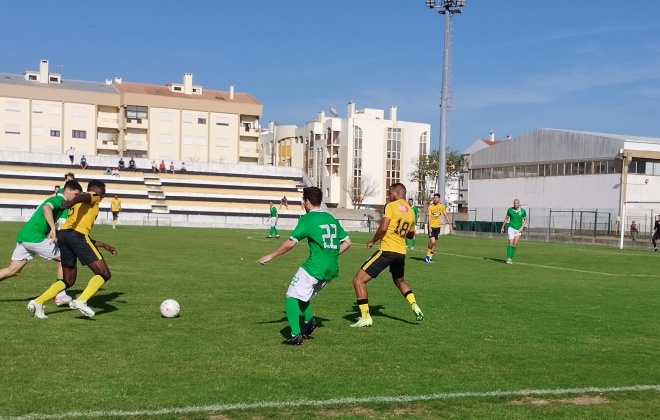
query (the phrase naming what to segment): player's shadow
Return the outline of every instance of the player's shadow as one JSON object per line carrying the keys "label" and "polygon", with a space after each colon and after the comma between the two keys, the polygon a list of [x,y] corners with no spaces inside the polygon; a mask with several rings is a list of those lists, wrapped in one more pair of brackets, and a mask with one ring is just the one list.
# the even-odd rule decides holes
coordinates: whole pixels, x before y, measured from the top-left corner
{"label": "player's shadow", "polygon": [[506,260],[501,258],[495,258],[487,257],[483,257],[484,260],[500,263],[506,263]]}
{"label": "player's shadow", "polygon": [[[280,330],[282,337],[286,339],[291,337],[291,330],[289,325],[288,325],[288,320],[286,314],[281,318],[276,320],[264,321],[256,322],[256,324],[273,324],[285,322],[287,325]],[[314,317],[318,323],[318,328],[324,327],[324,322],[329,321],[329,319],[321,317],[315,316]],[[299,316],[299,322],[302,328],[304,322],[304,318]]]}
{"label": "player's shadow", "polygon": [[89,302],[89,306],[95,309],[96,314],[95,316],[108,314],[118,310],[117,307],[110,303],[126,303],[126,300],[119,300],[117,299],[125,293],[121,292],[112,292],[107,294],[102,294],[96,295],[91,298]]}
{"label": "player's shadow", "polygon": [[425,257],[409,256],[408,255],[408,259],[409,259],[425,262]]}
{"label": "player's shadow", "polygon": [[[31,300],[35,299],[39,296],[37,295],[38,296],[33,296],[25,298],[11,299],[0,299],[0,302],[25,302],[26,304]],[[72,296],[75,296],[83,292],[81,291],[83,290],[67,290],[67,293]],[[45,305],[51,306],[54,304],[52,300],[50,302],[46,302]],[[64,305],[62,306],[68,308],[68,305]]]}
{"label": "player's shadow", "polygon": [[[387,314],[382,311],[385,307],[381,305],[369,305],[369,312],[372,317],[382,317],[387,318],[405,323],[416,325],[418,324],[418,322],[414,322],[401,318]],[[353,323],[357,322],[360,312],[359,307],[355,302],[352,309],[352,313],[347,315],[343,316],[343,318]]]}

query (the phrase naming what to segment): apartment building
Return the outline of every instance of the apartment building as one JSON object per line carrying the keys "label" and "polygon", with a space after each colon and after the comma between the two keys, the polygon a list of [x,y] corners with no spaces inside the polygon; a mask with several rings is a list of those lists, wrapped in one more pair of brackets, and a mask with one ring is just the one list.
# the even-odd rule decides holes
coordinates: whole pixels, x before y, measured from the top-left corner
{"label": "apartment building", "polygon": [[[385,119],[385,111],[367,108],[358,110],[352,101],[347,107],[346,118],[341,118],[333,111],[329,117],[323,112],[318,113],[316,119],[302,127],[292,126],[269,126],[269,130],[262,134],[262,163],[280,166],[291,166],[303,168],[316,186],[323,190],[326,204],[343,208],[351,208],[359,205],[382,206],[387,200],[387,187],[396,182],[403,182],[408,190],[408,196],[416,200],[429,191],[419,191],[419,185],[410,179],[410,175],[415,169],[415,163],[419,155],[429,153],[430,124],[398,121],[396,107],[390,107],[389,118]],[[364,197],[366,187],[375,187],[375,194]]]}
{"label": "apartment building", "polygon": [[0,148],[13,151],[61,153],[73,146],[77,155],[109,155],[143,157],[153,160],[258,164],[260,120],[263,105],[247,93],[234,92],[233,86],[227,91],[210,90],[193,84],[193,74],[185,73],[182,81],[161,86],[128,82],[119,77],[101,82],[69,81],[49,71],[48,60],[41,60],[39,71],[26,71],[22,75],[0,74]]}

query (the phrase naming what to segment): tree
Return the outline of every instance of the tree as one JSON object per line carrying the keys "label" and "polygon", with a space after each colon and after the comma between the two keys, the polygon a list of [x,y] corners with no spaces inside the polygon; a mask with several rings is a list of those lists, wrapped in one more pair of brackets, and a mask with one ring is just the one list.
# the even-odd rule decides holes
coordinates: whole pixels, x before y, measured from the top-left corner
{"label": "tree", "polygon": [[[429,187],[437,185],[438,173],[439,151],[435,150],[427,155],[421,155],[413,161],[415,169],[409,176],[413,181],[418,183],[418,200],[422,206],[426,206],[431,200],[429,193]],[[457,176],[465,165],[465,158],[460,152],[447,148],[446,155],[446,174],[445,181],[451,177]]]}
{"label": "tree", "polygon": [[379,187],[376,181],[369,174],[365,174],[360,177],[352,180],[348,180],[342,188],[351,198],[354,208],[359,208],[366,199],[377,195],[379,191]]}

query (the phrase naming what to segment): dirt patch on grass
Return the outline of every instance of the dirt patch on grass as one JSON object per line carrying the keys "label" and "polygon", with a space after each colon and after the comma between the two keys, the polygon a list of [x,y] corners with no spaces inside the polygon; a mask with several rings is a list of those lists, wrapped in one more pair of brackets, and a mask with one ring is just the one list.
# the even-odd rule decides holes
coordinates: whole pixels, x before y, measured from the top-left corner
{"label": "dirt patch on grass", "polygon": [[526,397],[514,400],[508,401],[508,404],[513,405],[526,405],[543,406],[555,403],[563,404],[584,405],[590,405],[605,404],[610,402],[609,400],[601,396],[584,395],[566,399],[548,399],[533,397]]}

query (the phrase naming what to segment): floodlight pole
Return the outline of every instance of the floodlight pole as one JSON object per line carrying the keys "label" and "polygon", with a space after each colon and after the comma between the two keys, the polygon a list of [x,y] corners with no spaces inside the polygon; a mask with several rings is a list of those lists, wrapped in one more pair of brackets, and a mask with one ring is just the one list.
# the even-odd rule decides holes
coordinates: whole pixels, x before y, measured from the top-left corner
{"label": "floodlight pole", "polygon": [[445,193],[446,185],[446,174],[447,170],[446,165],[447,133],[447,113],[449,93],[448,92],[448,84],[450,60],[451,15],[461,13],[461,9],[465,4],[466,0],[441,0],[437,3],[436,0],[426,0],[427,7],[434,9],[445,16],[444,49],[443,63],[442,82],[440,104],[440,128],[439,151],[438,186],[437,192],[440,196],[441,202],[446,204],[446,197]]}

